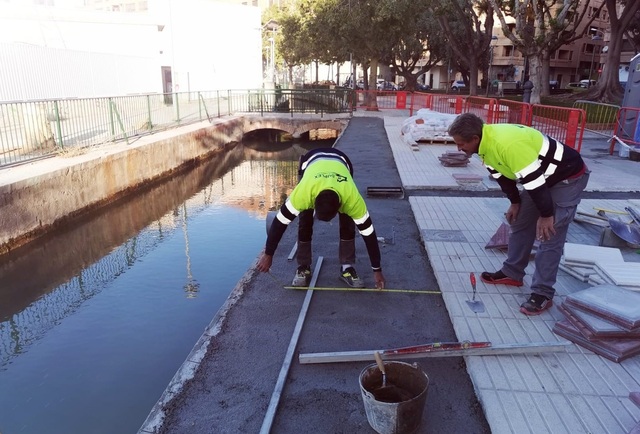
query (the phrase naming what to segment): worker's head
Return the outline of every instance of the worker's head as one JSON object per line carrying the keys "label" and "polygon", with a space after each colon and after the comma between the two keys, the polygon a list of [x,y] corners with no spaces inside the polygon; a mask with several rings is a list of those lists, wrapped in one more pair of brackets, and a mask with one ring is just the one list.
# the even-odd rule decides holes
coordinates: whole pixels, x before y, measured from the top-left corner
{"label": "worker's head", "polygon": [[479,146],[482,136],[482,131],[484,123],[482,119],[473,113],[465,113],[460,115],[453,121],[448,130],[449,135],[452,137],[457,146],[459,151],[462,151],[469,156],[478,152]]}
{"label": "worker's head", "polygon": [[328,222],[336,216],[340,207],[340,200],[338,194],[332,190],[323,190],[318,195],[315,200],[314,208],[316,217],[320,220]]}

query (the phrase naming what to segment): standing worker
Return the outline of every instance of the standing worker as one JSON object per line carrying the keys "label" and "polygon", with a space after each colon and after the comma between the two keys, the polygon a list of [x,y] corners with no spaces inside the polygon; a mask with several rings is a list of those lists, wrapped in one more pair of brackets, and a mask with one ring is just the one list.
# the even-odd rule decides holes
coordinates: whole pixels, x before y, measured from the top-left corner
{"label": "standing worker", "polygon": [[[470,112],[458,116],[450,126],[448,131],[460,150],[470,156],[476,152],[511,203],[506,213],[506,218],[511,227],[507,257],[499,271],[482,273],[481,278],[485,283],[522,286],[525,272],[535,240],[540,242],[535,257],[535,269],[532,280],[530,298],[520,306],[520,311],[527,315],[538,315],[550,307],[555,293],[554,286],[569,224],[573,220],[580,197],[588,182],[589,172],[579,153],[570,147],[530,127],[512,124],[499,124],[485,125],[482,119]],[[523,186],[521,193],[517,186],[518,182]]]}
{"label": "standing worker", "polygon": [[353,179],[353,167],[348,157],[341,151],[331,148],[321,148],[310,151],[301,157],[299,169],[299,182],[281,207],[269,230],[265,249],[257,265],[259,271],[268,272],[271,267],[274,253],[289,223],[299,216],[297,259],[298,267],[292,286],[304,287],[309,285],[311,274],[312,250],[311,246],[314,216],[320,220],[328,222],[338,214],[340,229],[339,258],[341,263],[340,278],[350,286],[362,288],[364,283],[355,270],[355,230],[356,226],[364,239],[370,260],[377,288],[384,289],[385,281],[380,264],[381,256],[376,234],[365,203]]}

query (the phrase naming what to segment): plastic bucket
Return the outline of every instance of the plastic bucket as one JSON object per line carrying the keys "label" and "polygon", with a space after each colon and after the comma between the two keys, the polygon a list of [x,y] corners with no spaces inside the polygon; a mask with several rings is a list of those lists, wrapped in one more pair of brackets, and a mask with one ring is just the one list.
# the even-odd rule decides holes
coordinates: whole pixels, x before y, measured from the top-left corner
{"label": "plastic bucket", "polygon": [[382,374],[376,364],[369,365],[360,373],[359,382],[368,422],[375,431],[381,434],[408,434],[416,432],[420,425],[426,401],[429,382],[428,376],[415,364],[393,361],[385,362],[385,367],[387,378],[387,386],[391,385],[403,392],[404,399],[399,402],[388,402],[384,397],[376,396],[376,391],[382,387]]}

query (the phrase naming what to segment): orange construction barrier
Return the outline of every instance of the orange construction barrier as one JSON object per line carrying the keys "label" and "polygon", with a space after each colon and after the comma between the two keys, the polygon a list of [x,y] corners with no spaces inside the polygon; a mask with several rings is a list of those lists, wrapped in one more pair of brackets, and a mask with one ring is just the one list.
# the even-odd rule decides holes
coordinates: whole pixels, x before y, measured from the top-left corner
{"label": "orange construction barrier", "polygon": [[400,91],[396,93],[396,109],[406,109],[407,101],[407,92],[405,91]]}
{"label": "orange construction barrier", "polygon": [[432,107],[432,100],[433,94],[429,94],[420,92],[413,92],[411,94],[409,106],[409,115],[412,116],[420,109],[424,108],[429,109]]}
{"label": "orange construction barrier", "polygon": [[531,126],[548,135],[579,151],[580,151],[586,120],[586,112],[581,109],[568,108],[542,105],[533,105],[530,126]]}
{"label": "orange construction barrier", "polygon": [[532,105],[528,103],[503,99],[499,99],[497,105],[498,103],[494,116],[493,123],[506,123],[526,125],[531,125]]}
{"label": "orange construction barrier", "polygon": [[464,102],[465,98],[461,96],[443,95],[437,94],[433,94],[431,107],[427,107],[435,111],[442,113],[459,114],[463,112]]}
{"label": "orange construction barrier", "polygon": [[469,96],[466,100],[464,104],[464,112],[468,112],[473,113],[480,117],[487,123],[494,123],[494,119],[496,115],[497,100],[493,98],[488,98],[473,96]]}

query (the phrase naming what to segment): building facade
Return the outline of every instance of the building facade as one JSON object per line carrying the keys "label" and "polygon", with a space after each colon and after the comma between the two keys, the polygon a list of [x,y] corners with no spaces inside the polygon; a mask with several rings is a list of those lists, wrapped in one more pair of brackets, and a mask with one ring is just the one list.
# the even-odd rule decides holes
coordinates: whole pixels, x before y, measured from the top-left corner
{"label": "building facade", "polygon": [[131,13],[117,13],[111,10],[90,10],[67,3],[68,8],[56,5],[31,5],[16,1],[0,2],[0,97],[0,101],[96,97],[136,94],[261,88],[262,84],[262,37],[260,10],[252,7],[204,0],[149,0],[146,11]]}

